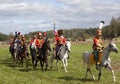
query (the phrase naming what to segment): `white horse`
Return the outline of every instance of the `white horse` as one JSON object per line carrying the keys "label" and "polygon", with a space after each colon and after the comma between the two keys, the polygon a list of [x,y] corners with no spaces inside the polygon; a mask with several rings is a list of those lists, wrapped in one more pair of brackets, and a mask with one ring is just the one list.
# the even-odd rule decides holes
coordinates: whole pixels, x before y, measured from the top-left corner
{"label": "white horse", "polygon": [[[115,43],[112,41],[104,47],[102,54],[101,62],[99,70],[99,75],[98,80],[100,80],[101,75],[101,71],[102,67],[108,68],[112,73],[113,81],[115,82],[116,81],[115,78],[114,71],[111,66],[110,61],[111,63],[110,56],[111,55],[109,55],[111,51],[118,53],[118,48],[117,48]],[[83,54],[83,60],[86,65],[87,63],[87,68],[85,77],[85,81],[87,78],[87,76],[88,70],[91,74],[94,81],[95,79],[95,78],[91,71],[91,69],[90,69],[93,64],[92,64],[90,59],[92,59],[90,57],[92,53],[87,51],[86,50]],[[94,62],[94,64],[95,64],[95,63]]]}
{"label": "white horse", "polygon": [[[60,48],[59,53],[59,57],[62,62],[62,63],[64,67],[65,72],[67,72],[67,69],[66,68],[68,64],[67,62],[68,56],[68,54],[71,50],[71,43],[72,42],[68,41],[67,40],[66,45],[64,45]],[[51,58],[51,67],[52,69],[53,60],[56,59],[57,60],[56,63],[57,69],[59,72],[58,63],[59,59],[54,58],[57,56],[55,56],[56,54],[55,50],[53,50]]]}

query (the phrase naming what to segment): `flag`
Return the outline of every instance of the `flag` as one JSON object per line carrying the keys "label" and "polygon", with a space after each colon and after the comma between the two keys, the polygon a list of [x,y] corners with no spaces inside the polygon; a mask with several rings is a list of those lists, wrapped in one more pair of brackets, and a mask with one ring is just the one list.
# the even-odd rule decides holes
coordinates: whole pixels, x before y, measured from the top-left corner
{"label": "flag", "polygon": [[54,36],[58,35],[57,28],[56,30],[55,24],[54,22],[54,27],[53,34]]}
{"label": "flag", "polygon": [[47,36],[47,33],[45,32],[43,32],[43,36]]}

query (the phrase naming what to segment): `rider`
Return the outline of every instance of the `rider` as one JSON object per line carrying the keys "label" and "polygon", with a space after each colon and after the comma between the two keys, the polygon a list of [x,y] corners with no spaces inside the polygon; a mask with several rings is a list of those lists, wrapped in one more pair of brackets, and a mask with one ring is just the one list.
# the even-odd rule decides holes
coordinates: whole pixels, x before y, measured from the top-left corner
{"label": "rider", "polygon": [[96,31],[96,35],[93,40],[93,52],[95,57],[96,65],[96,69],[98,69],[100,64],[99,61],[100,57],[99,59],[100,55],[100,52],[104,51],[103,50],[103,42],[101,37],[102,35],[101,29],[99,29]]}
{"label": "rider", "polygon": [[47,38],[47,33],[45,32],[43,32],[43,40],[46,41],[47,41],[48,37]]}
{"label": "rider", "polygon": [[29,55],[28,48],[26,40],[25,35],[21,35],[21,48],[22,48],[27,52],[24,52],[24,55]]}
{"label": "rider", "polygon": [[36,55],[36,47],[38,44],[37,39],[37,35],[36,37],[35,33],[30,41],[30,53],[32,57],[33,52],[35,54],[34,59],[37,60]]}
{"label": "rider", "polygon": [[58,36],[55,37],[55,41],[56,49],[56,57],[58,57],[59,53],[59,51],[62,45],[66,44],[66,39],[63,35],[63,30],[61,29],[62,30],[58,30]]}
{"label": "rider", "polygon": [[36,41],[37,41],[36,48],[37,46],[38,54],[40,54],[41,49],[44,42],[44,40],[42,36],[42,33],[40,31],[38,34],[38,37]]}
{"label": "rider", "polygon": [[33,44],[35,49],[36,49],[36,47],[37,43],[36,45],[37,35],[36,37],[35,33],[30,41],[30,47],[31,49]]}
{"label": "rider", "polygon": [[23,46],[26,42],[25,36],[23,35],[21,35],[21,45]]}

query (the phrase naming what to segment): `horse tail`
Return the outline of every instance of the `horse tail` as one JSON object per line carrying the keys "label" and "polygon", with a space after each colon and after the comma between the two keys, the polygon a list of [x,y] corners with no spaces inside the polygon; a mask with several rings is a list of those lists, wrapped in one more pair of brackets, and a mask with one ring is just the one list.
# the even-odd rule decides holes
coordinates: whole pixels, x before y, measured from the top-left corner
{"label": "horse tail", "polygon": [[85,51],[82,56],[83,62],[84,65],[85,63]]}
{"label": "horse tail", "polygon": [[87,51],[86,50],[83,54],[82,58],[83,60],[83,65],[88,65],[89,61],[89,57],[90,53]]}

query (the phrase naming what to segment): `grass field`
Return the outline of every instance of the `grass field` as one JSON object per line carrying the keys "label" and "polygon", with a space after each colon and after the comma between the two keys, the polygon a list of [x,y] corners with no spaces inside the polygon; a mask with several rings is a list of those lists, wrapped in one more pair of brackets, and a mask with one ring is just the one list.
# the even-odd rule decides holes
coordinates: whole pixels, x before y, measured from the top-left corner
{"label": "grass field", "polygon": [[[102,70],[102,74],[101,79],[99,82],[96,80],[96,81],[92,81],[90,73],[88,76],[88,80],[85,81],[84,78],[86,69],[84,65],[83,64],[82,57],[82,53],[87,50],[88,51],[92,51],[92,47],[91,49],[92,44],[90,43],[79,43],[75,44],[72,44],[71,48],[72,50],[70,54],[70,58],[68,60],[68,65],[67,70],[68,68],[68,73],[66,73],[65,74],[64,69],[60,68],[60,71],[56,71],[56,67],[55,62],[54,60],[53,68],[45,72],[43,72],[41,71],[39,65],[36,70],[32,68],[31,57],[29,60],[29,66],[27,69],[24,65],[24,67],[20,67],[17,65],[12,63],[12,60],[10,54],[8,50],[8,47],[0,47],[0,84],[113,84],[112,80],[112,76],[110,72],[106,69],[103,68]],[[111,55],[112,64],[114,71],[115,69],[116,83],[114,84],[120,84],[120,53],[117,54],[112,52]],[[97,79],[98,75],[98,71],[95,68],[95,66],[93,66],[92,70],[96,78]],[[120,43],[116,43],[119,49],[120,49]],[[60,67],[62,66],[61,62],[58,63],[60,63]]]}

